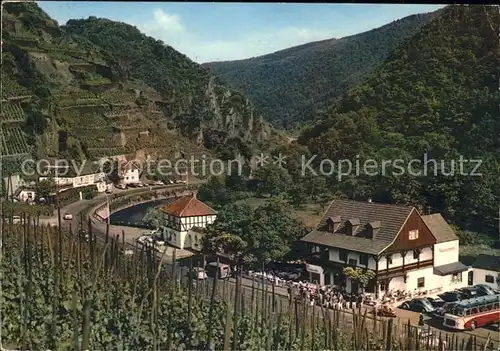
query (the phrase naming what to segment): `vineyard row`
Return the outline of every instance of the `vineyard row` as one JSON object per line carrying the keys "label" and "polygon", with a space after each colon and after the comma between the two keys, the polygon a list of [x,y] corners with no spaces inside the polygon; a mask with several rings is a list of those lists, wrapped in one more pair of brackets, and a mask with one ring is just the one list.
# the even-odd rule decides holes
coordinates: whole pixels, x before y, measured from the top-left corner
{"label": "vineyard row", "polygon": [[3,104],[3,106],[0,119],[2,123],[9,122],[21,122],[25,121],[26,117],[26,116],[20,104]]}
{"label": "vineyard row", "polygon": [[27,143],[26,138],[24,134],[21,129],[22,128],[16,127],[18,128],[4,128],[1,136],[2,142],[2,156],[16,155],[29,153],[29,146]]}

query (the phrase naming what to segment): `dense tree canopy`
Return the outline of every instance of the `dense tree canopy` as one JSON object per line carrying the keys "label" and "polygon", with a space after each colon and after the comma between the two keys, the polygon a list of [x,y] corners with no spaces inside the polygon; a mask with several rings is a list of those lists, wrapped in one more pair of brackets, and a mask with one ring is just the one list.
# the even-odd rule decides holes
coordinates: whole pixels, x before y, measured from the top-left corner
{"label": "dense tree canopy", "polygon": [[407,17],[370,31],[340,39],[333,39],[310,43],[254,58],[244,60],[208,63],[204,64],[234,87],[244,92],[271,123],[280,128],[290,129],[298,122],[311,121],[317,111],[327,106],[334,99],[338,98],[349,88],[361,82],[365,76],[386,58],[387,54],[401,42],[415,33],[431,18],[431,14],[421,14]]}
{"label": "dense tree canopy", "polygon": [[266,201],[265,203],[254,210],[247,204],[228,204],[222,207],[218,214],[216,221],[211,225],[207,226],[206,233],[211,247],[217,247],[219,252],[221,251],[241,257],[246,264],[257,265],[283,259],[289,254],[293,243],[306,233],[302,223],[292,216],[292,212],[287,201],[280,197],[276,197]]}

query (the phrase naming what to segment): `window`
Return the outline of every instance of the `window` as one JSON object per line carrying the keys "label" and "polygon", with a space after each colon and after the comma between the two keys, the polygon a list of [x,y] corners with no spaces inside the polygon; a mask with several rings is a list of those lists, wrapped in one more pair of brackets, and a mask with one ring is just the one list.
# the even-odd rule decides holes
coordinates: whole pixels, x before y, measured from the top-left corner
{"label": "window", "polygon": [[413,250],[413,257],[414,259],[418,259],[420,254],[419,250]]}
{"label": "window", "polygon": [[414,240],[418,239],[419,235],[419,231],[417,230],[413,230],[409,231],[409,240]]}
{"label": "window", "polygon": [[485,278],[485,282],[488,283],[494,283],[494,276],[492,275],[486,275]]}
{"label": "window", "polygon": [[355,259],[349,259],[348,264],[349,262],[349,265],[357,266],[357,260]]}
{"label": "window", "polygon": [[368,264],[368,255],[364,254],[361,254],[360,257],[360,264],[363,265],[367,266]]}
{"label": "window", "polygon": [[462,282],[462,273],[456,273],[452,275],[452,282],[458,283],[456,282]]}
{"label": "window", "polygon": [[346,262],[347,260],[347,252],[344,250],[339,250],[339,257],[340,261]]}
{"label": "window", "polygon": [[387,256],[387,258],[386,258],[389,265],[391,265],[393,263],[392,258],[392,256]]}
{"label": "window", "polygon": [[425,278],[423,277],[419,278],[418,278],[417,282],[417,286],[418,288],[422,288],[425,287]]}

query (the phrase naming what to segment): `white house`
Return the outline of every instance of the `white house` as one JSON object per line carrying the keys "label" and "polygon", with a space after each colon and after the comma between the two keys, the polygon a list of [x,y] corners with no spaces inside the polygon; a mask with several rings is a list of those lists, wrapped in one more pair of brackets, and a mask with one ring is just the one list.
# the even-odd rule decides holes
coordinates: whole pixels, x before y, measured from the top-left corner
{"label": "white house", "polygon": [[119,183],[124,185],[131,184],[135,184],[140,182],[141,167],[138,163],[133,161],[128,161],[130,162],[123,163],[119,165],[119,170],[118,174],[119,178]]}
{"label": "white house", "polygon": [[70,187],[74,188],[90,186],[103,181],[105,177],[104,173],[99,170],[97,165],[89,161],[83,161],[85,162],[79,165],[75,165],[69,162],[57,165],[46,165],[42,172],[43,176],[38,177],[40,181],[49,179],[49,177],[53,179],[57,188],[66,187]]}
{"label": "white house", "polygon": [[425,290],[429,292],[436,292],[467,285],[467,279],[463,275],[469,268],[458,261],[458,239],[449,226],[439,214],[421,216],[415,208],[410,206],[384,204],[346,200],[334,200],[330,206],[317,228],[301,239],[309,247],[311,254],[307,261],[307,269],[310,273],[311,278],[320,284],[328,284],[343,285],[349,293],[360,289],[356,281],[351,281],[343,272],[344,267],[356,267],[374,272],[375,278],[371,280],[365,290],[379,295],[388,289],[393,290]]}
{"label": "white house", "polygon": [[202,247],[203,228],[215,221],[217,212],[196,198],[195,193],[178,199],[166,206],[160,208],[164,215],[165,225],[161,227],[165,242],[175,247],[182,249],[190,248],[199,251]]}
{"label": "white house", "polygon": [[475,259],[472,265],[473,269],[473,284],[484,284],[488,285],[494,289],[500,289],[500,257],[491,255],[481,254]]}
{"label": "white house", "polygon": [[14,192],[13,196],[14,200],[16,200],[20,202],[31,202],[35,201],[36,195],[36,194],[35,190],[30,188],[24,187],[20,187]]}

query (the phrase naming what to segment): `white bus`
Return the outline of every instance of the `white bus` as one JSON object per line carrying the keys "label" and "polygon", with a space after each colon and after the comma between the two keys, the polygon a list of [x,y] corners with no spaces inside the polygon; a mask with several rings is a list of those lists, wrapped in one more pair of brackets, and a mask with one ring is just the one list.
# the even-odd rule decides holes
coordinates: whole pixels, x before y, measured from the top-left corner
{"label": "white bus", "polygon": [[490,295],[464,300],[457,302],[455,306],[449,312],[445,314],[443,324],[446,327],[457,330],[464,330],[468,329],[473,330],[476,328],[491,324],[500,323],[500,295],[496,294],[497,295]]}

